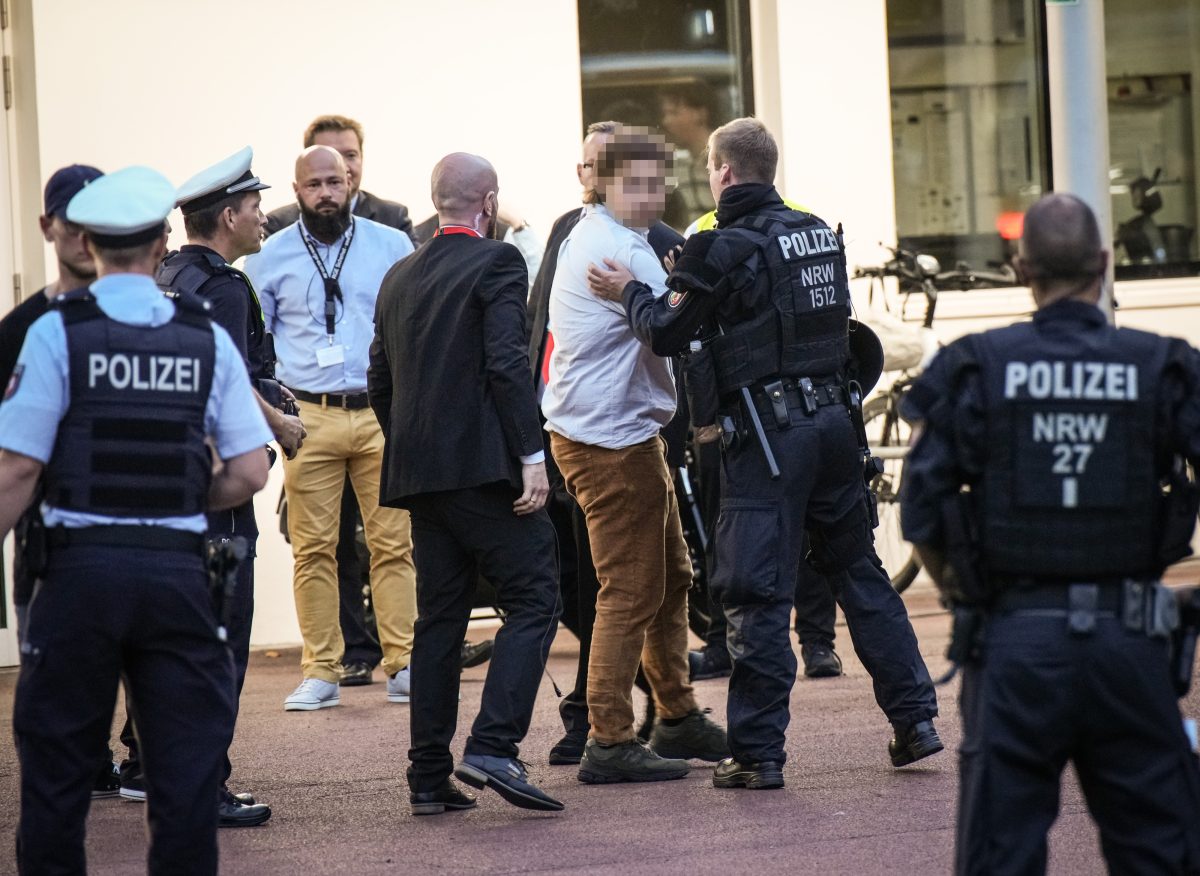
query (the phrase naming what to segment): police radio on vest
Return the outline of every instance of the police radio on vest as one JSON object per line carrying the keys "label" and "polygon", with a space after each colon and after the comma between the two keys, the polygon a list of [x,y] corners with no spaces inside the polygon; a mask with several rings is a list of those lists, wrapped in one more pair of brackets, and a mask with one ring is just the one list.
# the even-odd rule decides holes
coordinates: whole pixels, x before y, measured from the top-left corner
{"label": "police radio on vest", "polygon": [[1055,361],[1036,361],[1029,363],[1017,362],[1006,363],[1004,398],[1063,399],[1106,401],[1136,401],[1138,397],[1138,370],[1135,364],[1103,362]]}
{"label": "police radio on vest", "polygon": [[99,380],[105,380],[115,390],[133,389],[137,390],[171,392],[198,392],[200,388],[200,359],[192,358],[137,354],[132,355],[91,353],[88,360],[88,386],[95,389]]}
{"label": "police radio on vest", "polygon": [[833,231],[827,228],[814,228],[806,230],[793,232],[789,235],[779,235],[777,238],[784,260],[793,258],[840,251]]}

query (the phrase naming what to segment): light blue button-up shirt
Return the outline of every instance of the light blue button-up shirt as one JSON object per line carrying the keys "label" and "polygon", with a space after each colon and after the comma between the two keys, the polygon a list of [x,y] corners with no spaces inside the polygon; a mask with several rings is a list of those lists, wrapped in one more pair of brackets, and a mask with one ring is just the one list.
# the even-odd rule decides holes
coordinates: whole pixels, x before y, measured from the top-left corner
{"label": "light blue button-up shirt", "polygon": [[288,387],[314,393],[345,393],[366,390],[370,345],[373,339],[375,303],[383,277],[396,262],[413,252],[413,244],[403,232],[360,217],[352,217],[354,235],[338,278],[344,301],[338,302],[333,345],[339,355],[322,354],[331,362],[323,365],[317,353],[330,347],[324,316],[326,285],[303,240],[309,238],[331,276],[346,234],[327,245],[310,236],[300,220],[271,236],[263,245],[261,252],[248,258],[244,267],[259,295],[267,330],[274,335],[278,378]]}
{"label": "light blue button-up shirt", "polygon": [[[53,311],[42,316],[30,327],[16,365],[21,371],[13,395],[0,406],[0,447],[47,463],[53,453],[58,427],[70,404],[69,360],[66,333],[60,313]],[[214,375],[205,411],[205,432],[214,441],[219,457],[228,459],[264,446],[274,438],[254,397],[242,357],[226,331],[214,323],[215,351]],[[90,288],[101,310],[112,319],[130,325],[155,327],[169,322],[176,308],[150,277],[136,274],[111,274],[95,281]],[[74,528],[98,525],[155,525],[201,533],[207,530],[205,516],[133,519],[112,517],[58,509],[44,502],[41,508],[46,525]]]}

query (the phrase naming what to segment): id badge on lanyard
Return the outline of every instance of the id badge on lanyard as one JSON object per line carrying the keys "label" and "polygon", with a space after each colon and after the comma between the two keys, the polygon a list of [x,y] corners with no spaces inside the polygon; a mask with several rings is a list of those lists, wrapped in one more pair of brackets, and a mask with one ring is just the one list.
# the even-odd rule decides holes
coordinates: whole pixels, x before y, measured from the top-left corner
{"label": "id badge on lanyard", "polygon": [[335,262],[332,272],[328,271],[310,239],[304,232],[299,222],[298,228],[305,246],[324,283],[325,302],[324,307],[324,320],[328,343],[328,348],[317,351],[317,359],[320,367],[327,367],[344,362],[344,348],[340,346],[335,347],[336,315],[336,301],[342,301],[344,306],[344,298],[338,279],[354,236],[355,222],[351,216],[351,222]]}

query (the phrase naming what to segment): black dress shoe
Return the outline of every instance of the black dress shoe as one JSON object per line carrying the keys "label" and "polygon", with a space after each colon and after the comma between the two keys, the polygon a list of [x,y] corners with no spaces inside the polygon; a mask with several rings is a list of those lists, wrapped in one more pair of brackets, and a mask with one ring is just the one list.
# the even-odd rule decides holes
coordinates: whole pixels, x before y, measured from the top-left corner
{"label": "black dress shoe", "polygon": [[436,790],[427,792],[410,792],[410,801],[412,814],[417,816],[424,815],[440,814],[447,810],[455,811],[476,808],[476,797],[472,793],[462,791],[448,777],[442,786]]}
{"label": "black dress shoe", "polygon": [[924,720],[903,728],[895,727],[895,736],[889,743],[888,750],[893,766],[899,768],[942,751],[944,747],[932,721]]}
{"label": "black dress shoe", "polygon": [[373,683],[372,668],[368,663],[361,661],[352,661],[343,666],[339,684],[343,686],[359,686],[368,685]]}
{"label": "black dress shoe", "polygon": [[272,811],[269,805],[263,804],[257,804],[247,805],[240,802],[232,795],[223,795],[218,805],[218,828],[249,827],[263,824],[271,818]]}
{"label": "black dress shoe", "polygon": [[752,763],[742,763],[731,757],[720,762],[714,771],[713,784],[716,789],[743,788],[753,790],[777,789],[784,787],[782,763],[771,761]]}
{"label": "black dress shoe", "polygon": [[223,797],[234,801],[243,805],[255,805],[256,801],[255,797],[249,793],[242,793],[234,794],[229,792],[228,788],[223,786],[221,790]]}
{"label": "black dress shoe", "polygon": [[491,658],[494,647],[494,641],[490,639],[477,643],[472,643],[468,641],[463,642],[461,650],[461,669],[476,667],[483,664]]}

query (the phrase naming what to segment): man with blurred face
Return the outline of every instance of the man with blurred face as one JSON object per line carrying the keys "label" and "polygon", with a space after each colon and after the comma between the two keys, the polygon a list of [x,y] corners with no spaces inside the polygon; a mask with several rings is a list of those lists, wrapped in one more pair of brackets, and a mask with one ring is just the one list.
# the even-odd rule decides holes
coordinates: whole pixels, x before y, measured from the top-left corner
{"label": "man with blurred face", "polygon": [[339,594],[335,554],[344,482],[349,478],[358,499],[371,558],[370,579],[390,702],[409,702],[409,659],[415,610],[415,582],[407,511],[378,506],[384,438],[368,406],[366,374],[369,348],[374,332],[375,302],[384,273],[413,250],[412,242],[398,230],[352,215],[350,186],[345,161],[336,149],[318,144],[303,151],[296,162],[294,187],[300,219],[267,240],[259,254],[248,259],[246,269],[259,292],[266,326],[275,335],[279,379],[294,393],[309,436],[295,457],[284,462],[285,485],[289,501],[289,529],[295,561],[294,582],[297,612],[304,644],[302,659],[303,682],[284,703],[287,711],[306,711],[338,705],[345,645],[339,622]]}
{"label": "man with blurred face", "polygon": [[[664,208],[670,149],[662,139],[638,130],[621,128],[599,152],[594,164],[594,200],[558,252],[558,267],[550,296],[549,318],[555,341],[542,408],[555,460],[570,492],[583,510],[599,587],[588,671],[587,698],[591,730],[580,760],[579,779],[587,783],[660,781],[685,777],[689,759],[719,760],[728,754],[724,731],[700,713],[687,677],[687,594],[693,576],[660,431],[676,413],[676,395],[670,362],[638,344],[620,307],[591,295],[587,271],[611,258],[632,265],[642,280],[665,292],[665,271],[645,236]],[[631,692],[640,660],[650,684],[659,717],[649,748],[635,738]]]}

